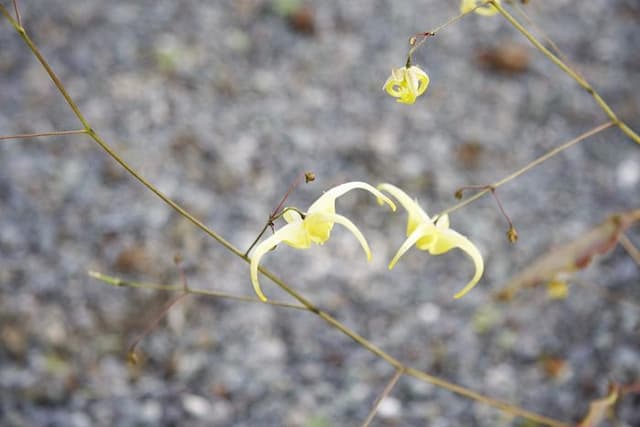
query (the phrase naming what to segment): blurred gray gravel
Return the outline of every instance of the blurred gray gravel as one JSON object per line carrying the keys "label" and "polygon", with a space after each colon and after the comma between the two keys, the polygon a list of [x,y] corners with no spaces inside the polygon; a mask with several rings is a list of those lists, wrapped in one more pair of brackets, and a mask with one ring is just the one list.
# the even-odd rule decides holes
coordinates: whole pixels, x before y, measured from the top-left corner
{"label": "blurred gray gravel", "polygon": [[[95,129],[144,176],[237,246],[246,249],[292,180],[302,171],[313,170],[319,179],[297,190],[288,203],[304,208],[325,189],[344,181],[393,182],[417,197],[430,214],[451,206],[458,186],[496,181],[550,149],[607,120],[592,99],[500,18],[469,16],[442,31],[416,54],[415,60],[431,75],[431,86],[413,107],[397,104],[380,89],[391,68],[403,65],[409,35],[436,27],[457,13],[458,1],[310,1],[294,26],[279,11],[285,1],[239,0],[233,2],[177,1],[21,0],[24,24]],[[359,426],[394,370],[307,312],[189,296],[140,344],[138,367],[126,363],[127,347],[171,297],[164,293],[110,287],[86,276],[91,269],[145,282],[180,283],[180,274],[172,259],[181,254],[189,286],[252,295],[247,266],[186,222],[133,180],[85,136],[0,141],[0,424],[4,426]],[[605,394],[609,380],[627,384],[640,381],[640,267],[619,247],[578,276],[566,301],[548,301],[542,289],[528,291],[509,304],[495,305],[490,293],[547,249],[575,237],[613,212],[640,207],[640,149],[617,130],[610,129],[559,155],[498,191],[517,227],[521,240],[513,247],[505,240],[506,223],[489,197],[452,214],[452,226],[471,237],[485,256],[486,272],[481,284],[460,301],[451,298],[473,273],[465,256],[455,251],[436,258],[412,249],[390,275],[385,264],[403,240],[405,214],[390,215],[366,194],[349,194],[339,201],[338,209],[361,227],[373,249],[375,258],[368,266],[354,237],[338,228],[327,245],[300,252],[284,246],[264,257],[266,265],[321,307],[404,362],[477,391],[568,422],[577,422],[586,412],[589,401]],[[640,5],[635,0],[533,1],[525,8],[629,125],[640,131]],[[78,122],[16,33],[4,19],[0,25],[0,135],[77,128]],[[375,426],[524,426],[493,409],[405,377],[381,406]],[[481,66],[481,54],[508,44],[525,57],[525,71],[510,73]],[[618,426],[640,426],[640,396],[627,395],[618,406]],[[272,298],[286,300],[286,295],[263,278],[264,291]],[[548,360],[564,361],[563,369],[551,376]],[[628,234],[640,245],[638,226]]]}

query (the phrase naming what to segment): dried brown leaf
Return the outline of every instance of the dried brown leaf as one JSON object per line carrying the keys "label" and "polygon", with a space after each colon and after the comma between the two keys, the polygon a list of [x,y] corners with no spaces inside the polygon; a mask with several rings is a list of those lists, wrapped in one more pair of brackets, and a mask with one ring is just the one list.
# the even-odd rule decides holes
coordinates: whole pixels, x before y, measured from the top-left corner
{"label": "dried brown leaf", "polygon": [[587,267],[595,256],[604,254],[613,249],[617,243],[621,233],[635,222],[640,220],[640,209],[611,215],[602,223],[568,243],[548,252],[537,259],[520,273],[514,277],[500,290],[496,294],[496,298],[500,300],[509,300],[521,289],[542,284]]}
{"label": "dried brown leaf", "polygon": [[589,410],[586,416],[578,425],[578,427],[597,427],[605,418],[609,410],[617,401],[619,394],[619,387],[615,384],[610,387],[608,395],[604,398],[595,400],[590,403]]}

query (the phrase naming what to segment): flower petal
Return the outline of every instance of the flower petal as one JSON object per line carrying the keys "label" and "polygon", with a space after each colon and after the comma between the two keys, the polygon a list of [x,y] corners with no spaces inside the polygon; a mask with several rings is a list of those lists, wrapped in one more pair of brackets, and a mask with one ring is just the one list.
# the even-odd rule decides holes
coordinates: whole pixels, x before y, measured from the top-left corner
{"label": "flower petal", "polygon": [[433,230],[433,224],[429,223],[422,223],[413,231],[403,243],[389,264],[388,267],[389,270],[394,269],[393,268],[401,256],[413,246],[417,241],[426,236]]}
{"label": "flower petal", "polygon": [[402,95],[404,89],[402,85],[402,81],[398,81],[391,76],[387,80],[384,85],[383,88],[388,94],[394,97],[398,97]]}
{"label": "flower petal", "polygon": [[[494,15],[499,12],[493,5],[487,4],[477,7],[479,0],[462,0],[460,8],[460,13],[469,13],[472,9],[476,13],[480,15],[486,16],[490,16]],[[499,4],[501,0],[494,0]]]}
{"label": "flower petal", "polygon": [[362,189],[368,191],[381,200],[388,204],[394,212],[396,208],[395,204],[387,197],[374,187],[364,182],[355,181],[342,184],[332,188],[327,191],[310,206],[308,210],[309,214],[316,212],[335,213],[335,200],[339,197],[348,192],[355,189]]}
{"label": "flower petal", "polygon": [[416,96],[415,92],[412,92],[408,85],[408,83],[405,83],[406,87],[406,89],[404,93],[395,101],[399,103],[410,104],[411,104],[415,103],[416,97]]}
{"label": "flower petal", "polygon": [[[492,16],[498,13],[498,11],[494,6],[490,5],[486,5],[478,8],[474,11],[479,15],[486,16]],[[497,3],[500,0],[496,0]]]}
{"label": "flower petal", "polygon": [[300,214],[300,213],[293,209],[287,209],[285,206],[283,216],[284,220],[288,223],[293,223],[300,222],[303,220]]}
{"label": "flower petal", "polygon": [[416,96],[420,96],[427,90],[430,80],[427,74],[420,68],[416,66],[412,66],[409,71],[410,74],[415,82],[415,90]]}
{"label": "flower petal", "polygon": [[257,245],[252,252],[251,258],[250,269],[251,282],[258,297],[263,301],[267,301],[266,297],[263,293],[260,287],[258,277],[258,268],[261,258],[278,244],[283,242],[293,247],[300,248],[310,248],[311,242],[308,238],[301,222],[297,222],[286,225],[274,233],[274,234]]}
{"label": "flower petal", "polygon": [[462,0],[460,7],[460,12],[464,14],[470,12],[476,5],[476,0]]}
{"label": "flower petal", "polygon": [[450,223],[448,214],[445,214],[438,217],[435,222],[436,227],[440,230],[449,229]]}
{"label": "flower petal", "polygon": [[417,97],[423,94],[426,90],[428,86],[429,82],[429,77],[422,69],[417,66],[411,66],[407,71],[407,78],[409,89],[413,97]]}
{"label": "flower petal", "polygon": [[[389,183],[381,183],[377,188],[390,194],[397,200],[398,200],[408,213],[408,221],[406,235],[409,236],[416,228],[420,223],[427,222],[431,222],[430,218],[422,208],[418,204],[418,203],[409,196],[401,189]],[[379,199],[378,203],[382,203]]]}
{"label": "flower petal", "polygon": [[438,232],[438,237],[435,243],[429,251],[432,255],[438,255],[457,247],[467,253],[473,261],[475,266],[475,274],[468,284],[460,291],[454,295],[455,299],[462,297],[474,287],[480,279],[484,270],[484,261],[477,247],[467,238],[454,230],[449,229]]}
{"label": "flower petal", "polygon": [[366,240],[364,236],[356,226],[347,218],[341,215],[336,214],[316,213],[312,215],[321,221],[323,220],[328,222],[337,223],[344,226],[346,228],[356,237],[363,249],[367,257],[367,260],[370,261],[372,256],[370,249]]}
{"label": "flower petal", "polygon": [[392,69],[390,77],[388,78],[383,87],[384,90],[392,96],[396,97],[400,97],[406,90],[404,86],[405,78],[405,71],[404,67],[402,68]]}
{"label": "flower petal", "polygon": [[397,98],[402,96],[405,90],[401,85],[400,83],[393,81],[387,80],[383,88],[390,95]]}
{"label": "flower petal", "polygon": [[[478,8],[475,12],[479,14],[479,15],[488,16],[492,16],[498,13],[498,9],[493,6],[493,5],[488,4]],[[500,4],[500,0],[495,0],[495,4]]]}

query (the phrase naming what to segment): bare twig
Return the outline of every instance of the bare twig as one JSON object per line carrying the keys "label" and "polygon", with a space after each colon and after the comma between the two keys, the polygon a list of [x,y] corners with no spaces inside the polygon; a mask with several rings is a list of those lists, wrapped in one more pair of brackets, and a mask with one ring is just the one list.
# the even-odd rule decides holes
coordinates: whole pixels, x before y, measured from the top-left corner
{"label": "bare twig", "polygon": [[582,141],[614,125],[614,123],[610,121],[601,125],[597,126],[575,138],[553,149],[504,178],[489,186],[483,190],[438,214],[440,216],[457,210],[467,205],[480,198],[491,191],[491,188],[496,189],[501,186],[525,173],[536,166],[561,152]]}
{"label": "bare twig", "polygon": [[397,369],[393,377],[388,382],[380,396],[376,400],[370,412],[364,422],[362,423],[361,427],[368,427],[376,415],[379,407],[381,403],[391,392],[396,384],[403,374],[403,370]]}
{"label": "bare twig", "polygon": [[567,56],[562,51],[556,43],[550,37],[530,16],[518,2],[512,2],[512,5],[528,24],[532,27],[539,33],[540,33],[545,42],[549,45],[556,55],[570,67],[579,75],[584,78],[575,65],[571,63]]}
{"label": "bare twig", "polygon": [[418,33],[410,38],[410,48],[407,55],[407,67],[411,66],[413,53],[425,43],[429,37],[435,36],[442,30],[448,26],[456,22],[466,15],[467,15],[473,12],[477,9],[487,4],[492,0],[486,0],[474,6],[474,8],[453,17],[437,27],[429,31]]}
{"label": "bare twig", "polygon": [[508,226],[507,236],[511,243],[515,243],[518,239],[518,235],[513,223],[509,215],[507,214],[494,186],[490,184],[488,185],[469,185],[461,187],[455,191],[455,196],[457,199],[461,199],[465,190],[489,190],[495,201],[501,213],[508,223],[509,227]]}
{"label": "bare twig", "polygon": [[541,42],[530,32],[523,26],[508,12],[504,8],[502,5],[494,0],[489,1],[503,16],[506,20],[526,37],[536,48],[553,62],[563,71],[572,78],[588,93],[592,96],[600,107],[610,119],[612,123],[619,127],[626,135],[636,143],[640,144],[640,136],[621,120],[617,116],[610,106],[604,100],[588,81],[582,77],[557,56],[553,54],[550,50],[543,46]]}
{"label": "bare twig", "polygon": [[162,318],[164,318],[172,307],[185,297],[188,296],[188,291],[181,294],[176,296],[175,296],[168,301],[163,308],[152,320],[143,331],[141,334],[136,337],[129,347],[128,352],[128,358],[135,363],[137,360],[136,354],[135,356],[136,349],[141,340],[144,338],[155,328]]}
{"label": "bare twig", "polygon": [[257,236],[245,252],[244,255],[248,256],[251,251],[265,233],[268,228],[274,229],[274,222],[280,214],[285,202],[294,190],[299,186],[303,179],[304,179],[306,183],[313,181],[316,177],[310,172],[306,172],[297,176],[295,180],[291,184],[274,210],[270,214],[264,226]]}
{"label": "bare twig", "polygon": [[5,136],[0,136],[0,140],[19,139],[23,139],[43,137],[56,136],[74,135],[79,134],[84,134],[88,133],[86,129],[77,129],[79,130],[57,131],[53,131],[36,133],[24,134],[9,135]]}
{"label": "bare twig", "polygon": [[19,26],[22,27],[22,21],[21,16],[17,2],[17,0],[13,0],[13,4],[16,16],[16,20],[17,20]]}
{"label": "bare twig", "polygon": [[174,292],[182,292],[189,294],[226,299],[244,302],[257,303],[261,303],[288,308],[304,310],[309,310],[301,305],[286,303],[273,300],[263,301],[257,298],[241,296],[222,292],[200,289],[189,287],[185,288],[185,285],[167,285],[147,283],[125,280],[112,276],[107,275],[94,271],[89,271],[88,275],[110,285],[118,287],[124,287]]}

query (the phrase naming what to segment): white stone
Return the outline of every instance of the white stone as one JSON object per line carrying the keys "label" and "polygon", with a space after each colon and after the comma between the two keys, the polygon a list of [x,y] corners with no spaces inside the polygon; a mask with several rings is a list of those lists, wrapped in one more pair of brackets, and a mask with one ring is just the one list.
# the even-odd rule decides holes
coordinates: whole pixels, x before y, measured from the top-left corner
{"label": "white stone", "polygon": [[378,408],[378,413],[380,417],[385,418],[394,418],[399,416],[401,412],[402,406],[401,402],[397,399],[393,397],[388,396],[383,399],[380,404]]}
{"label": "white stone", "polygon": [[198,395],[188,394],[182,397],[182,403],[184,410],[192,416],[201,419],[206,418],[210,416],[212,412],[212,406],[208,399]]}

